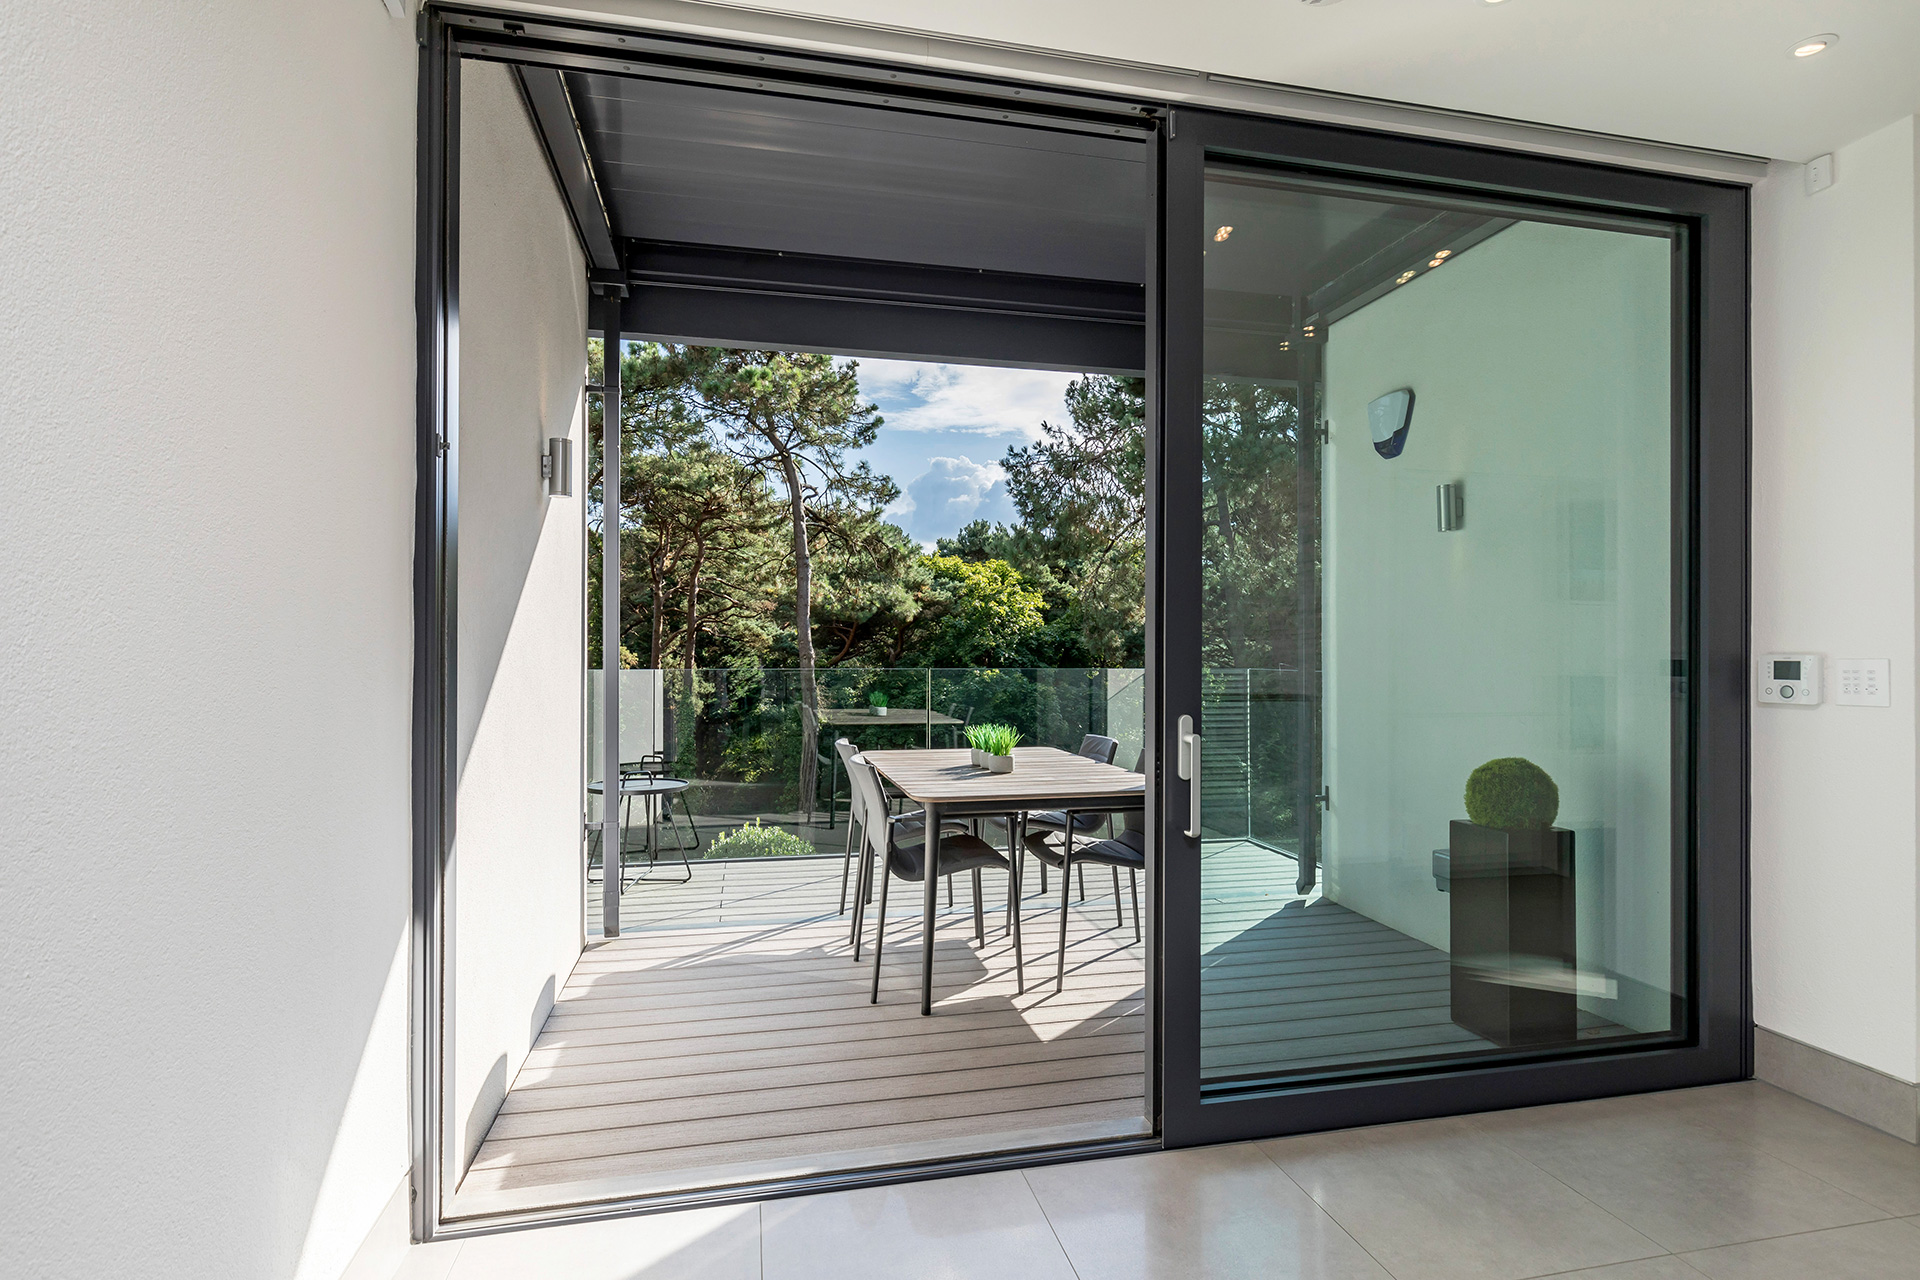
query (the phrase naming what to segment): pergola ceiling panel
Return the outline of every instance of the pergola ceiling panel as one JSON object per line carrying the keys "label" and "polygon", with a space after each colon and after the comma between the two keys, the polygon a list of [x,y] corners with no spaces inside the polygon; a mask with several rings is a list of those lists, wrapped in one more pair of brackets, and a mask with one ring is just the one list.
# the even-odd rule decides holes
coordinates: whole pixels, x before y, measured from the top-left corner
{"label": "pergola ceiling panel", "polygon": [[1135,140],[815,100],[584,73],[567,73],[567,85],[616,234],[622,237],[1134,283],[1143,281],[1147,199],[1146,148]]}

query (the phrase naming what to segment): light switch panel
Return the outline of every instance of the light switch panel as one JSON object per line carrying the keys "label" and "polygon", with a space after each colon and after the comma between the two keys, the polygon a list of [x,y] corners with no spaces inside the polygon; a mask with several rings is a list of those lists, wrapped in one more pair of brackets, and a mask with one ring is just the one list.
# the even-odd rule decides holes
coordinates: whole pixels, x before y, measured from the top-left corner
{"label": "light switch panel", "polygon": [[1835,661],[1836,690],[1834,699],[1835,705],[1874,706],[1891,706],[1890,663],[1888,659],[1864,659],[1842,658]]}

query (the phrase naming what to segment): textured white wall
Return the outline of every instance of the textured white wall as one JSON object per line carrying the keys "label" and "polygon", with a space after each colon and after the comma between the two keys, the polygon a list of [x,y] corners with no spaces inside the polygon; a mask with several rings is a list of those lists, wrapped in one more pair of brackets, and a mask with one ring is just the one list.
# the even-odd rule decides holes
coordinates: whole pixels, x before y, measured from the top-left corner
{"label": "textured white wall", "polygon": [[[1333,802],[1326,822],[1326,896],[1438,947],[1448,945],[1448,899],[1433,883],[1430,851],[1446,846],[1469,772],[1490,757],[1527,756],[1556,778],[1562,796],[1558,824],[1576,831],[1581,967],[1622,979],[1620,1002],[1592,1002],[1598,1013],[1646,1030],[1668,1026],[1670,859],[1670,244],[1662,238],[1523,222],[1331,326],[1325,360],[1330,443],[1326,479],[1326,775]],[[1367,402],[1402,386],[1416,393],[1405,452],[1385,461],[1371,447]],[[1435,487],[1464,481],[1465,528],[1437,533]]]}
{"label": "textured white wall", "polygon": [[582,944],[581,813],[584,672],[582,503],[586,485],[576,474],[573,498],[546,497],[538,462],[549,436],[572,436],[577,473],[587,459],[581,414],[586,355],[586,264],[511,74],[500,64],[468,62],[461,73],[458,684],[459,783],[456,837],[449,877],[452,995],[448,1141],[456,1172],[465,1170],[577,958]]}
{"label": "textured white wall", "polygon": [[0,1163],[0,1274],[258,1280],[338,1274],[406,1168],[404,936],[408,906],[414,331],[415,35],[373,0],[78,1],[10,9],[0,62],[0,446],[6,460],[0,563],[0,1088],[7,1159]]}
{"label": "textured white wall", "polygon": [[1920,1080],[1916,1046],[1916,631],[1916,124],[1907,118],[1838,151],[1833,188],[1807,196],[1799,165],[1778,165],[1754,199],[1753,650],[1891,658],[1893,706],[1753,709],[1752,828],[1755,1016],[1757,1024],[1908,1081]]}

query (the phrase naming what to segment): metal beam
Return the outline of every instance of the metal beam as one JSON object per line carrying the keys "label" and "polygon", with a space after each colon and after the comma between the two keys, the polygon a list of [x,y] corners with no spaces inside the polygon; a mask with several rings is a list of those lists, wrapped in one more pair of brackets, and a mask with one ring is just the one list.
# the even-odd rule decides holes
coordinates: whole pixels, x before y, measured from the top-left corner
{"label": "metal beam", "polygon": [[514,64],[512,68],[584,252],[592,268],[606,270],[619,266],[615,237],[561,72],[553,68]]}
{"label": "metal beam", "polygon": [[626,316],[630,331],[661,339],[697,344],[829,351],[844,354],[1135,374],[1145,367],[1144,289],[1138,284],[651,241],[627,241],[627,280],[632,292]]}

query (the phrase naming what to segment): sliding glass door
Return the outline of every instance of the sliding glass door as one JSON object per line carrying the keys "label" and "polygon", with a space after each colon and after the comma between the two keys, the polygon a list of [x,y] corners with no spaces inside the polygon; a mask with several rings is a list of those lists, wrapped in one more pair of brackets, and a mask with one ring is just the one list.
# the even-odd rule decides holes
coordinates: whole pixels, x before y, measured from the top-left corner
{"label": "sliding glass door", "polygon": [[1700,437],[1704,216],[1676,206],[1715,192],[1544,162],[1489,158],[1421,144],[1181,112],[1167,143],[1163,260],[1166,305],[1161,466],[1164,689],[1165,1126],[1175,1144],[1740,1074],[1745,1044],[1726,1019],[1741,953],[1703,934],[1698,906],[1738,830],[1700,833],[1695,771],[1709,694],[1695,680],[1702,619],[1695,447]]}

